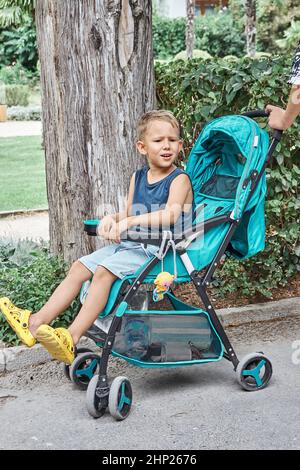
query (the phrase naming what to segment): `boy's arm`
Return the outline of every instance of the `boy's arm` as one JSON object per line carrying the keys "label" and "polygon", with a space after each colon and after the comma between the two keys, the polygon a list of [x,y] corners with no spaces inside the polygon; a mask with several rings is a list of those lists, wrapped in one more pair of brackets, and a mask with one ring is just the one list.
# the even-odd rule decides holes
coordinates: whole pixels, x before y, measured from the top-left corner
{"label": "boy's arm", "polygon": [[[131,227],[139,225],[148,227],[150,229],[157,228],[162,225],[168,226],[175,223],[183,210],[185,201],[189,192],[193,193],[191,185],[188,175],[182,174],[173,180],[170,187],[168,200],[165,209],[160,210],[136,216],[130,216],[123,219],[112,228],[108,234],[108,239],[112,240],[118,243],[121,241],[121,234],[131,228]],[[130,209],[132,202],[129,194],[128,203],[128,210]]]}

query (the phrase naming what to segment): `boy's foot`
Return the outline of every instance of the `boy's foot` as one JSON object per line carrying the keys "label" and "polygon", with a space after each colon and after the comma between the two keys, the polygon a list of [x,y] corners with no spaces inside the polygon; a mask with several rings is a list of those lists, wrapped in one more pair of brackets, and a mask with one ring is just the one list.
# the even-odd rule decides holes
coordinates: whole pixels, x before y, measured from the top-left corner
{"label": "boy's foot", "polygon": [[58,328],[54,329],[48,325],[41,325],[37,330],[36,334],[36,338],[48,351],[51,356],[56,360],[70,364],[73,362],[75,357],[74,352],[75,349],[73,340],[71,335],[67,329],[63,328]]}
{"label": "boy's foot", "polygon": [[31,311],[21,309],[16,307],[8,298],[4,297],[0,299],[0,308],[5,318],[18,337],[26,346],[31,347],[36,343],[36,340],[29,330],[29,318],[31,314]]}

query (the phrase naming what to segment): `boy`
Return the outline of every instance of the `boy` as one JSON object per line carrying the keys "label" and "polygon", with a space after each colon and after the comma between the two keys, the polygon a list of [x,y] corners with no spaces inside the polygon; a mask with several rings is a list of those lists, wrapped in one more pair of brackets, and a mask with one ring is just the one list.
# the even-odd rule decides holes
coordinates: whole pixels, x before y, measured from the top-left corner
{"label": "boy", "polygon": [[[160,110],[147,113],[139,120],[137,148],[140,154],[147,156],[148,165],[134,173],[130,182],[126,211],[102,218],[98,231],[101,237],[116,242],[74,262],[67,276],[54,292],[48,301],[39,312],[33,314],[29,311],[17,308],[6,298],[0,299],[0,308],[3,314],[22,342],[31,348],[38,340],[54,358],[69,364],[74,360],[74,352],[76,344],[93,323],[106,305],[110,290],[115,280],[133,273],[155,253],[157,247],[149,244],[145,250],[142,244],[126,241],[121,243],[121,233],[135,226],[155,228],[161,225],[176,230],[191,222],[193,193],[189,177],[173,164],[182,148],[178,121],[169,111]],[[93,277],[87,297],[79,313],[69,328],[53,328],[48,325],[70,305],[79,293],[82,283]]]}

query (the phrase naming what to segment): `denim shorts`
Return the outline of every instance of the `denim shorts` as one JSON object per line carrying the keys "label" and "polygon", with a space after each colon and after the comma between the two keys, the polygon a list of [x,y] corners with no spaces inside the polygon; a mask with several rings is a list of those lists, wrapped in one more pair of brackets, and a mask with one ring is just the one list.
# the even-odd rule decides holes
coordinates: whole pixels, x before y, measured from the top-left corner
{"label": "denim shorts", "polygon": [[122,279],[128,275],[134,274],[136,271],[158,251],[158,247],[153,245],[148,245],[145,247],[141,244],[135,242],[125,241],[118,244],[113,244],[102,248],[88,255],[79,258],[79,261],[94,274],[98,266],[103,266],[119,278]]}

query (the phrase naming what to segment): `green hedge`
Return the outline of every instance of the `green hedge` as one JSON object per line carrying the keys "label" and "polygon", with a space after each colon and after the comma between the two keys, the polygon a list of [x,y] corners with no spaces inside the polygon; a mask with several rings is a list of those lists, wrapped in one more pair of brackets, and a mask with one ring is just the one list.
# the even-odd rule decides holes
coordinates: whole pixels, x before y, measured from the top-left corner
{"label": "green hedge", "polygon": [[[229,13],[220,12],[214,15],[208,15],[195,18],[195,48],[209,52],[212,56],[223,57],[227,55],[235,55],[241,58],[245,53],[245,38],[243,30],[237,24]],[[171,19],[157,16],[153,16],[153,41],[154,55],[155,59],[170,59],[180,52],[185,50],[185,38],[186,18],[180,18]]]}
{"label": "green hedge", "polygon": [[29,104],[29,100],[30,92],[29,87],[26,85],[6,85],[5,88],[6,102],[7,106],[11,107],[12,106],[26,106]]}
{"label": "green hedge", "polygon": [[41,113],[41,106],[28,106],[24,107],[20,106],[14,106],[9,108],[7,112],[8,120],[13,121],[41,121],[42,118]]}
{"label": "green hedge", "polygon": [[39,64],[36,71],[32,71],[28,70],[24,67],[18,62],[13,65],[9,65],[1,66],[0,62],[0,81],[6,85],[26,85],[30,87],[30,88],[34,88],[39,82],[40,71],[39,70]]}
{"label": "green hedge", "polygon": [[[49,253],[47,244],[40,244],[28,240],[16,242],[3,239],[0,242],[0,263],[1,267],[0,288],[0,297],[9,297],[14,304],[21,308],[25,308],[30,310],[36,312],[45,304],[54,290],[66,276],[67,268],[66,264],[60,258],[52,257]],[[20,343],[15,334],[5,320],[0,314],[0,340],[12,344],[18,344]],[[79,304],[79,300],[75,300],[71,305],[53,324],[54,327],[68,326],[78,309]]]}
{"label": "green hedge", "polygon": [[[182,124],[182,132],[185,143],[182,161],[184,163],[197,136],[205,124],[214,118],[228,114],[238,114],[248,109],[264,108],[267,103],[283,106],[286,104],[290,87],[287,82],[292,57],[270,59],[264,58],[257,60],[245,58],[232,62],[221,59],[181,61],[173,61],[166,64],[156,63],[156,77],[157,95],[159,106],[173,111]],[[299,194],[300,180],[300,127],[299,122],[294,124],[284,136],[274,157],[272,170],[268,169],[268,197],[266,205],[267,225],[267,243],[265,251],[242,264],[232,260],[224,265],[221,278],[218,282],[219,292],[224,296],[228,291],[237,290],[243,295],[252,296],[259,294],[271,298],[271,290],[279,285],[286,285],[290,276],[300,270],[300,233],[299,229],[300,217],[300,198]],[[260,123],[265,128],[266,119]]]}
{"label": "green hedge", "polygon": [[166,59],[174,56],[185,48],[185,36],[186,20],[183,18],[177,18],[173,20],[164,17],[154,16],[153,19],[153,25],[152,29],[153,35],[153,47],[154,57],[157,59]]}

